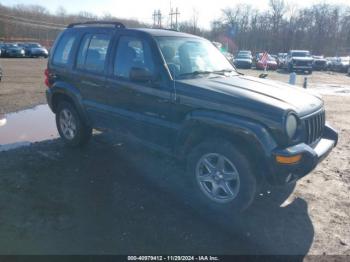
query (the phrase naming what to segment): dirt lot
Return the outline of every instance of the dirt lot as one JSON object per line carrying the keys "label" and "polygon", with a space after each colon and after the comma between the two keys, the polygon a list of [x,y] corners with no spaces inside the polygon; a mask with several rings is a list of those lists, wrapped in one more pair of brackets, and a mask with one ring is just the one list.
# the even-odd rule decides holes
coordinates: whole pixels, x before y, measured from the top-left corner
{"label": "dirt lot", "polygon": [[3,71],[3,75],[2,82],[0,82],[0,114],[16,111],[34,106],[38,104],[45,103],[45,95],[44,72],[47,63],[47,59],[10,59],[0,58],[0,65]]}
{"label": "dirt lot", "polygon": [[[129,144],[125,145],[108,134],[96,135],[88,147],[79,151],[64,147],[59,139],[37,143],[27,147],[0,153],[0,254],[146,254],[162,253],[201,254],[315,254],[350,255],[350,96],[324,96],[328,121],[341,132],[339,144],[325,161],[312,173],[298,182],[295,188],[271,188],[271,193],[259,197],[253,207],[239,219],[230,213],[225,217],[218,217],[206,211],[205,207],[197,207],[187,186],[182,167],[172,160]],[[0,113],[7,113],[45,102],[44,96],[43,73],[47,61],[34,59],[1,59],[0,63],[4,71],[3,81],[0,85]],[[350,85],[350,78],[340,74],[333,75],[323,72],[315,72],[309,79],[309,84]],[[288,78],[287,74],[272,73],[268,77],[286,82]],[[260,71],[248,70],[247,74],[258,75]]]}

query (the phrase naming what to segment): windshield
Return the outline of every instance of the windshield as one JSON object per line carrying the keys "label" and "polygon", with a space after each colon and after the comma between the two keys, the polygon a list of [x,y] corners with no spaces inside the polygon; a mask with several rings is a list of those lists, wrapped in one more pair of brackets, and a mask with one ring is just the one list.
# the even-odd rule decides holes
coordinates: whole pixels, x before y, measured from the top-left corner
{"label": "windshield", "polygon": [[35,43],[33,44],[29,44],[28,46],[32,48],[39,48],[42,46],[39,44]]}
{"label": "windshield", "polygon": [[238,55],[251,55],[251,52],[249,51],[239,51]]}
{"label": "windshield", "polygon": [[251,59],[250,55],[246,54],[238,54],[236,58],[241,59]]}
{"label": "windshield", "polygon": [[173,77],[177,78],[190,77],[202,77],[208,74],[212,73],[235,72],[234,68],[226,58],[213,44],[206,40],[197,38],[186,37],[182,38],[176,37],[157,37],[156,39],[164,58]]}
{"label": "windshield", "polygon": [[309,57],[310,55],[310,53],[308,52],[292,52],[291,56],[292,55],[294,57]]}

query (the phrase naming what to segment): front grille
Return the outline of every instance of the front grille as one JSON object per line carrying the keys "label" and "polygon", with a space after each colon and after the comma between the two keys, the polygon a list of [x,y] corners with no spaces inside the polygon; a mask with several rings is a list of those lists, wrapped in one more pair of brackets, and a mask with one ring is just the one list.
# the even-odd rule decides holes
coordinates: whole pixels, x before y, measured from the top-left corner
{"label": "front grille", "polygon": [[325,112],[323,109],[322,111],[305,119],[304,121],[306,130],[306,143],[310,145],[314,143],[320,139],[322,137],[324,129],[325,123]]}
{"label": "front grille", "polygon": [[315,64],[321,66],[323,66],[327,63],[324,61],[315,61]]}
{"label": "front grille", "polygon": [[308,61],[298,61],[298,60],[295,62],[296,66],[307,66],[308,65]]}

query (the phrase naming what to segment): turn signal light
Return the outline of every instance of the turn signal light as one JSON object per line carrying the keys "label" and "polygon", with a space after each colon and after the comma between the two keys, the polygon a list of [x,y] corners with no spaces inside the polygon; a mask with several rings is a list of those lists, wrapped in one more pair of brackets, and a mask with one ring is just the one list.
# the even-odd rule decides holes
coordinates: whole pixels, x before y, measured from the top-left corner
{"label": "turn signal light", "polygon": [[300,153],[299,155],[291,156],[285,157],[287,156],[276,156],[276,161],[281,164],[294,164],[300,161],[302,157],[302,156]]}

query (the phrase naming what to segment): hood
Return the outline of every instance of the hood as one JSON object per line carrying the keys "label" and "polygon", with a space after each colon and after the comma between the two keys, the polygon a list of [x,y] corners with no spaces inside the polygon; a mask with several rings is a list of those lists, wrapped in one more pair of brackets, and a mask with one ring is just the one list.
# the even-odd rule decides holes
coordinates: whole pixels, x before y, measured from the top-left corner
{"label": "hood", "polygon": [[46,48],[42,47],[35,47],[30,49],[33,51],[47,51]]}
{"label": "hood", "polygon": [[263,104],[284,110],[293,110],[301,117],[309,114],[321,108],[323,105],[322,99],[301,88],[280,82],[248,76],[234,76],[230,77],[204,78],[186,80],[179,80],[182,82],[204,88],[206,88],[219,93],[223,93],[243,102],[248,106],[254,103],[258,111],[259,109],[258,104]]}
{"label": "hood", "polygon": [[292,60],[305,61],[312,61],[315,60],[311,57],[295,57],[297,56],[294,57],[293,55]]}
{"label": "hood", "polygon": [[48,53],[48,52],[45,48],[41,47],[39,48],[31,48],[31,52],[34,53]]}
{"label": "hood", "polygon": [[250,62],[248,63],[252,62],[252,60],[248,58],[235,58],[234,61],[237,62]]}

